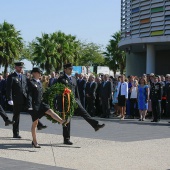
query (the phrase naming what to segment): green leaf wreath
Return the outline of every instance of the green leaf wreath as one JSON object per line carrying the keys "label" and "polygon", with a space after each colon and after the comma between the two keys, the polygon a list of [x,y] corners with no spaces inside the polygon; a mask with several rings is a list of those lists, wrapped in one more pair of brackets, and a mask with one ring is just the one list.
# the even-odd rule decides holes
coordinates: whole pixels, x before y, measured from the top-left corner
{"label": "green leaf wreath", "polygon": [[[50,108],[57,114],[62,118],[63,118],[63,112],[59,112],[57,109],[56,111],[55,102],[56,95],[60,95],[62,96],[65,90],[69,89],[70,88],[65,85],[61,83],[57,83],[52,86],[46,89],[46,90],[43,96],[43,99],[45,103],[49,104]],[[71,118],[74,114],[74,111],[77,107],[77,105],[74,95],[71,90],[70,94],[69,92],[70,98],[69,96],[70,100],[69,102],[67,95],[68,94],[64,94],[64,104],[65,120],[67,120],[70,116]],[[53,122],[51,123],[57,123],[57,121],[56,121],[48,115],[46,115],[47,119],[51,121]]]}

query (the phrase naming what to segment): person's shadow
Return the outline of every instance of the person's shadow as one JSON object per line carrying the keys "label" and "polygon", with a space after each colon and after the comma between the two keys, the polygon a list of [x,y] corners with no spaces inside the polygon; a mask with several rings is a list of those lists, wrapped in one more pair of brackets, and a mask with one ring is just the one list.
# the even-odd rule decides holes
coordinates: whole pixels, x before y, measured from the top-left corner
{"label": "person's shadow", "polygon": [[[0,140],[8,140],[12,141],[17,140],[30,141],[29,145],[28,143],[0,143],[0,151],[1,149],[8,150],[12,150],[23,151],[32,152],[36,152],[39,150],[32,150],[31,140],[29,139],[14,139],[10,137],[0,137]],[[46,144],[41,144],[40,142],[40,146],[58,147],[69,148],[82,148],[78,146],[67,145],[61,144],[63,143],[53,144],[54,143]]]}

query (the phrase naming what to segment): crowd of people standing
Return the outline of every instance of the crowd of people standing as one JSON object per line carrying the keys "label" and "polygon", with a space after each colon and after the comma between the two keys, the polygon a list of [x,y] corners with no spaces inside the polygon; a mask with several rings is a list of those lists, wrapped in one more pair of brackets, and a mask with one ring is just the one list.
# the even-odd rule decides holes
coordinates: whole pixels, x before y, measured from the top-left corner
{"label": "crowd of people standing", "polygon": [[[15,65],[15,70],[12,74],[7,73],[4,78],[0,73],[0,114],[4,121],[6,126],[13,124],[13,138],[22,138],[19,134],[19,126],[20,112],[23,111],[30,113],[33,122],[32,127],[32,134],[33,138],[32,145],[35,147],[40,148],[37,142],[36,135],[36,127],[40,130],[47,127],[41,123],[39,119],[43,116],[47,114],[62,124],[64,124],[66,120],[63,120],[51,110],[48,104],[43,103],[42,96],[46,89],[47,88],[52,86],[56,83],[63,83],[68,82],[69,87],[73,91],[78,107],[75,111],[75,115],[80,115],[97,131],[106,125],[100,123],[92,117],[110,118],[112,115],[123,120],[127,118],[136,118],[140,121],[145,121],[147,114],[152,118],[152,122],[159,122],[162,117],[170,117],[170,73],[165,76],[155,75],[154,73],[148,74],[144,74],[140,77],[136,76],[130,76],[126,77],[123,74],[117,77],[113,77],[107,74],[102,74],[98,75],[90,74],[91,75],[77,73],[73,76],[71,75],[73,68],[71,63],[65,64],[62,73],[51,72],[51,75],[43,75],[39,68],[34,68],[31,72],[24,73],[23,69],[23,63],[18,61]],[[63,126],[63,132],[64,144],[70,145],[74,144],[70,140],[70,122],[67,122],[67,126]],[[9,110],[13,112],[13,120],[10,120],[5,112],[5,111]]]}
{"label": "crowd of people standing", "polygon": [[[76,78],[78,87],[80,100],[82,105],[88,112],[92,117],[97,116],[103,118],[108,118],[112,116],[112,111],[115,117],[120,117],[121,120],[124,120],[126,118],[132,118],[132,119],[136,118],[140,121],[144,121],[147,116],[151,118],[153,122],[158,122],[162,117],[166,118],[170,117],[170,74],[164,75],[155,75],[154,73],[141,75],[141,77],[136,76],[132,76],[125,77],[125,75],[122,75],[115,77],[105,74],[96,75],[92,74],[88,76],[87,74],[78,74],[76,73],[74,77]],[[57,80],[60,75],[53,72],[46,86],[50,87],[53,83],[50,82],[57,82]]]}
{"label": "crowd of people standing", "polygon": [[[89,75],[81,73],[81,74],[76,73],[74,77],[76,78],[79,93],[79,97],[82,105],[88,112],[92,117],[97,116],[103,118],[110,118],[113,111],[115,117],[120,117],[121,120],[128,118],[139,118],[139,121],[144,121],[147,115],[153,118],[153,121],[159,121],[161,117],[170,117],[170,75],[168,74],[165,76],[161,75],[154,75],[154,73],[148,74],[144,74],[140,77],[135,76],[131,76],[125,77],[125,75],[121,75],[116,77],[113,77],[107,74],[93,75],[94,74]],[[6,92],[7,79],[10,73],[7,73],[4,77],[0,74],[0,104],[4,110],[11,110],[11,106],[7,103]],[[42,84],[43,92],[45,92],[46,88],[51,86],[56,83],[61,74],[53,72],[49,75],[42,75],[40,80]],[[27,79],[31,79],[31,75],[28,71],[26,74]]]}

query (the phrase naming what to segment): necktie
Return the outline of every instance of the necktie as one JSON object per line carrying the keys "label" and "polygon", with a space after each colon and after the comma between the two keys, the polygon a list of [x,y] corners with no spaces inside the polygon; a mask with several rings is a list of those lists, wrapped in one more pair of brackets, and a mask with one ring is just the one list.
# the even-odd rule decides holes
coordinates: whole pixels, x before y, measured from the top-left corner
{"label": "necktie", "polygon": [[105,86],[106,82],[104,82],[103,84],[103,88]]}
{"label": "necktie", "polygon": [[70,82],[72,80],[70,76],[69,78]]}
{"label": "necktie", "polygon": [[38,81],[38,85],[41,87],[42,86],[40,81]]}
{"label": "necktie", "polygon": [[18,75],[19,79],[20,81],[21,79],[21,74]]}

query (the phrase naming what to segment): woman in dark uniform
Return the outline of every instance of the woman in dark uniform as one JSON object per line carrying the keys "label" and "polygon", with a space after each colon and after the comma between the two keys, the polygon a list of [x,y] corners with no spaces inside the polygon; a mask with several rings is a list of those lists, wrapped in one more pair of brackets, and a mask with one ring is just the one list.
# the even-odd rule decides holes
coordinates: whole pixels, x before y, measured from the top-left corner
{"label": "woman in dark uniform", "polygon": [[47,114],[48,115],[52,117],[53,119],[57,121],[61,124],[65,123],[65,120],[63,120],[51,109],[50,109],[49,105],[43,102],[42,99],[43,92],[42,85],[39,79],[41,75],[41,70],[38,68],[33,68],[32,72],[31,72],[33,76],[32,80],[29,82],[28,87],[28,110],[33,113],[31,113],[31,114],[33,122],[31,130],[33,139],[32,144],[32,146],[36,148],[40,148],[40,147],[37,142],[36,135],[36,129],[38,122],[38,120],[42,117]]}

